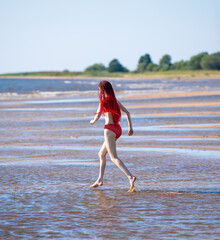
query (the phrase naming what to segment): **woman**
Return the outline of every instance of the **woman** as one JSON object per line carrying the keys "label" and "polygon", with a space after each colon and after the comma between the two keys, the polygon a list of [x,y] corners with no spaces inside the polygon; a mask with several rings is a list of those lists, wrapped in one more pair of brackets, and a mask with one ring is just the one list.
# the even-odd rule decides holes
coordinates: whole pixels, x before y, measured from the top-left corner
{"label": "woman", "polygon": [[119,124],[121,117],[121,110],[125,113],[127,118],[129,129],[128,134],[129,136],[133,135],[133,131],[132,126],[130,115],[126,108],[116,99],[111,83],[107,81],[101,81],[99,84],[99,106],[96,115],[93,120],[90,121],[91,125],[97,122],[103,112],[105,117],[104,136],[104,142],[99,152],[100,164],[100,169],[99,176],[97,180],[91,187],[97,187],[103,185],[103,179],[106,163],[106,156],[108,152],[111,159],[124,173],[128,178],[130,182],[130,190],[134,189],[134,184],[136,177],[131,174],[124,164],[118,157],[116,149],[116,140],[121,136],[122,132],[121,126]]}

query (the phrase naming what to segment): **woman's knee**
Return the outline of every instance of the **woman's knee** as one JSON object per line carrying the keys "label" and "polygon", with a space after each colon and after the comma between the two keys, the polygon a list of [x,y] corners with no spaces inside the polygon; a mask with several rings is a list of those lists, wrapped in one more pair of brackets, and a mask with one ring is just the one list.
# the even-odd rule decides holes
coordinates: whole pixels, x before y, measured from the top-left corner
{"label": "woman's knee", "polygon": [[101,158],[105,158],[107,153],[103,151],[99,151],[99,152],[98,154],[99,158],[103,159]]}

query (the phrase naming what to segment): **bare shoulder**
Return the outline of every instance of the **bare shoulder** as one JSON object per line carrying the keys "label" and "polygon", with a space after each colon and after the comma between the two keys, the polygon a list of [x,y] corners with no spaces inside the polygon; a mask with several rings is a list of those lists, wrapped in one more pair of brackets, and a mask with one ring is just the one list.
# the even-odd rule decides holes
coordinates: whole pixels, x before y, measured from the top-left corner
{"label": "bare shoulder", "polygon": [[117,101],[119,106],[122,105],[120,101],[118,99]]}
{"label": "bare shoulder", "polygon": [[118,99],[117,101],[120,108],[123,107],[124,107],[120,101]]}

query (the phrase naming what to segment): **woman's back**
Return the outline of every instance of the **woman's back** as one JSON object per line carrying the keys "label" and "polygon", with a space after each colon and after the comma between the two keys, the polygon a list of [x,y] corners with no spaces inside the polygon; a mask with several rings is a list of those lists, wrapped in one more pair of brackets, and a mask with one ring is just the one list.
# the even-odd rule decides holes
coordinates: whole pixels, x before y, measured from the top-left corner
{"label": "woman's back", "polygon": [[113,117],[111,112],[106,112],[104,116],[105,116],[105,124],[114,124],[114,122]]}

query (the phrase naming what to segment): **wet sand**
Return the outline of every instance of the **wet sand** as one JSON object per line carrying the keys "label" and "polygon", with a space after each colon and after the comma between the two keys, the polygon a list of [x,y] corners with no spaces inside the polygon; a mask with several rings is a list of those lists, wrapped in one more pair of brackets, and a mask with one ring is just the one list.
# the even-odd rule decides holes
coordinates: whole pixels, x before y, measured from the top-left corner
{"label": "wet sand", "polygon": [[108,158],[103,186],[95,190],[89,187],[97,179],[99,168],[98,152],[103,141],[103,131],[104,119],[102,118],[93,127],[88,123],[93,117],[98,104],[97,91],[51,93],[44,93],[0,94],[0,239],[191,239],[220,239],[219,218],[220,183],[219,179],[220,165],[220,80],[212,82],[200,80],[193,81],[185,80],[169,82],[157,81],[142,81],[140,85],[134,82],[129,83],[122,89],[117,89],[122,82],[115,80],[114,84],[118,98],[130,110],[135,134],[131,137],[127,135],[127,123],[124,115],[121,122],[123,134],[117,143],[119,156],[138,179],[133,193],[128,192],[130,182]]}

